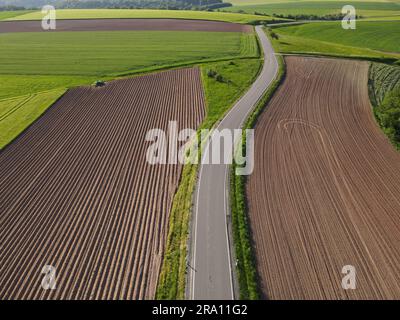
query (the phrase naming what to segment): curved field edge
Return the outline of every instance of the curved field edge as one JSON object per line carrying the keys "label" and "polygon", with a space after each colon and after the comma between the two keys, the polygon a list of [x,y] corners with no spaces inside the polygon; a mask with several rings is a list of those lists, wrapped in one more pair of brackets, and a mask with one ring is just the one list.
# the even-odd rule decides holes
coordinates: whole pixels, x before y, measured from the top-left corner
{"label": "curved field edge", "polygon": [[382,130],[389,139],[395,148],[400,152],[400,71],[400,67],[377,63],[371,63],[368,72],[368,91],[375,118],[378,124]]}
{"label": "curved field edge", "polygon": [[[222,12],[214,12],[198,11],[182,10],[130,9],[62,9],[57,11],[57,19],[98,19],[127,18],[164,19],[162,18],[178,19],[222,21],[245,24],[254,24],[260,21],[270,21],[279,20],[270,16],[259,16],[251,14],[246,14]],[[10,20],[41,20],[43,16],[39,10],[34,12],[7,19]],[[279,19],[280,20],[289,20],[287,19]]]}
{"label": "curved field edge", "polygon": [[[42,115],[46,110],[60,99],[68,89],[60,88],[52,90],[33,94],[26,96],[0,100],[0,108],[1,112],[0,121],[0,150],[4,149],[9,144],[13,141]],[[9,104],[9,100],[16,102],[15,104]]]}
{"label": "curved field edge", "polygon": [[[375,45],[371,47],[367,48],[369,45],[359,42],[342,41],[338,41],[333,37],[321,37],[317,40],[317,35],[313,38],[309,36],[299,33],[305,26],[313,30],[320,26],[324,27],[327,23],[321,22],[317,23],[312,23],[298,24],[295,26],[271,26],[272,31],[276,34],[272,42],[275,50],[282,53],[297,54],[302,54],[331,57],[343,57],[355,59],[362,59],[387,63],[392,63],[399,61],[400,53],[396,52],[389,52],[390,50],[384,48],[384,46],[379,46],[382,41],[375,40]],[[370,22],[367,27],[375,26],[379,22]],[[360,39],[364,35],[360,33]]]}
{"label": "curved field edge", "polygon": [[[236,176],[235,171],[238,165],[234,162],[230,170],[230,204],[232,219],[233,239],[236,259],[236,273],[238,278],[239,286],[240,299],[252,299],[250,300],[260,299],[260,291],[258,287],[258,278],[252,241],[250,226],[248,222],[247,203],[245,192],[246,176]],[[274,80],[259,102],[254,110],[247,119],[243,129],[250,129],[254,128],[258,117],[263,111],[277,89],[284,79],[285,73],[285,68],[283,58],[279,56],[277,58],[279,66],[278,72]],[[243,135],[241,148],[244,155],[246,151],[246,140],[245,135]]]}
{"label": "curved field edge", "polygon": [[[197,180],[199,164],[186,164],[183,169],[178,189],[174,197],[170,217],[168,234],[164,257],[156,293],[156,299],[185,299],[186,289],[188,247],[188,240],[190,221],[192,212],[193,196]],[[262,64],[260,59],[238,60],[239,59],[220,63],[214,63],[202,65],[202,75],[207,105],[206,117],[199,129],[211,129],[227,113],[237,100],[246,92],[260,72]],[[224,82],[220,82],[213,78],[208,77],[207,72],[212,69],[223,77]]]}

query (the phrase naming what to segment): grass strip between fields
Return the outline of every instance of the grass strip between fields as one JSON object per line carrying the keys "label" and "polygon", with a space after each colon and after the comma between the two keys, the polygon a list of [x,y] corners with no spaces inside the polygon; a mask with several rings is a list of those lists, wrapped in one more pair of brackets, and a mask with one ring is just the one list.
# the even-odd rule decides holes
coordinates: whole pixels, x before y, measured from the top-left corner
{"label": "grass strip between fields", "polygon": [[66,89],[60,87],[59,89],[51,90],[17,98],[0,100],[0,150],[13,141],[20,134],[25,130],[65,93]]}
{"label": "grass strip between fields", "polygon": [[[135,9],[57,9],[57,19],[98,19],[121,18],[163,19],[186,19],[199,20],[222,21],[245,24],[256,24],[260,21],[270,21],[279,20],[270,16],[260,16],[252,14],[247,14],[224,12],[211,12],[205,11],[183,10]],[[44,17],[40,10],[10,18],[9,20],[40,20]],[[286,19],[279,19],[280,20],[288,20]]]}
{"label": "grass strip between fields", "polygon": [[[239,299],[248,299],[252,300],[260,298],[260,291],[258,285],[258,279],[255,256],[253,251],[251,231],[248,220],[248,216],[245,185],[246,183],[246,176],[238,176],[234,173],[238,165],[233,163],[230,174],[230,203],[231,209],[233,238],[236,260],[237,258],[236,273],[238,278],[240,295]],[[278,56],[279,69],[276,77],[244,124],[243,129],[250,129],[254,128],[258,117],[263,111],[278,87],[284,79],[285,71],[284,62],[282,57]],[[243,134],[241,149],[244,155],[246,150],[246,138]]]}
{"label": "grass strip between fields", "polygon": [[[156,299],[185,299],[188,243],[189,223],[191,216],[194,190],[196,185],[199,166],[198,164],[186,164],[183,169],[179,186],[174,198],[170,215],[169,227],[163,263],[157,288]],[[207,115],[199,129],[210,129],[223,117],[251,85],[261,70],[261,59],[237,59],[235,60],[202,65],[202,75],[207,105]],[[218,74],[222,76],[222,80],[218,81],[214,78],[207,75],[209,70],[213,70]]]}

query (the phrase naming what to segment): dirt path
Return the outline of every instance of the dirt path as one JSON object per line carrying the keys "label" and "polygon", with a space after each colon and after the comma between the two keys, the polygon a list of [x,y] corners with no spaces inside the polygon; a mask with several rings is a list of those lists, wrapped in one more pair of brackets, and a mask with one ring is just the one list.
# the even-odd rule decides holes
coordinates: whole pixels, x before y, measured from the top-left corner
{"label": "dirt path", "polygon": [[[149,165],[146,160],[146,149],[152,143],[144,141],[148,130],[156,128],[166,130],[170,120],[177,120],[179,128],[196,128],[204,117],[204,98],[199,68],[169,71],[130,79],[113,81],[102,88],[86,87],[71,90],[15,141],[0,153],[0,299],[138,299],[154,297],[166,236],[170,206],[179,181],[182,165]],[[45,291],[40,285],[44,276],[41,272],[44,264],[56,267],[57,289]]]}
{"label": "dirt path", "polygon": [[[367,91],[368,63],[333,59],[289,57],[285,59],[287,64],[287,78],[260,118],[255,133],[256,166],[247,183],[250,217],[263,293],[268,299],[400,299],[400,153],[396,152],[377,125],[373,117]],[[356,290],[343,290],[341,286],[343,265],[353,265],[356,269]]]}

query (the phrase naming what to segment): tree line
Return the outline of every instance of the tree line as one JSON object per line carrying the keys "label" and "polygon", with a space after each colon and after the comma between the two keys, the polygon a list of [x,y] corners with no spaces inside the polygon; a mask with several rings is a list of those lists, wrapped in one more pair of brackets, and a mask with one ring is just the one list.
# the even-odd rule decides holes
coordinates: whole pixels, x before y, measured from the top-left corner
{"label": "tree line", "polygon": [[66,8],[73,9],[88,9],[103,8],[126,9],[165,9],[184,10],[182,9],[191,10],[211,10],[231,6],[231,3],[224,3],[223,0],[11,0],[0,0],[0,10],[17,10],[39,8],[47,4],[53,5],[57,8],[62,9]]}

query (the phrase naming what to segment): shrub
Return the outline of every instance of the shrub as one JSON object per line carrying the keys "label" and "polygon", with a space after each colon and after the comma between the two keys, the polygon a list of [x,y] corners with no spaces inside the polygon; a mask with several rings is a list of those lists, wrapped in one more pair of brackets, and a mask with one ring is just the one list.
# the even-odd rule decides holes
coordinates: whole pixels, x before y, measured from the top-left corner
{"label": "shrub", "polygon": [[207,71],[207,76],[211,78],[215,78],[217,74],[217,72],[211,69]]}
{"label": "shrub", "polygon": [[278,40],[279,38],[279,36],[274,32],[272,30],[270,34],[272,38]]}
{"label": "shrub", "polygon": [[376,114],[383,129],[393,143],[399,147],[400,145],[400,88],[390,91],[385,97],[383,101],[376,109]]}
{"label": "shrub", "polygon": [[218,74],[215,79],[217,80],[215,81],[221,82],[225,82],[224,77],[222,75]]}

